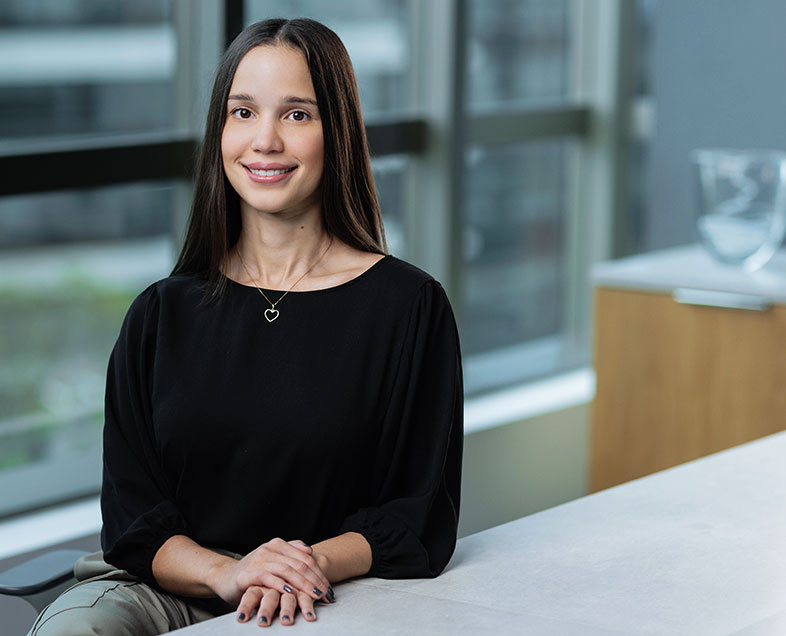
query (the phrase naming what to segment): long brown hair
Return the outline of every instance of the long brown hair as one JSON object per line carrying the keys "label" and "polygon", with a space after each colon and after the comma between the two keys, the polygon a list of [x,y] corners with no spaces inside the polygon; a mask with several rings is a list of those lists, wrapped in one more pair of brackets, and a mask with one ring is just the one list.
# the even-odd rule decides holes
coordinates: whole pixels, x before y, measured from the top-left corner
{"label": "long brown hair", "polygon": [[237,240],[241,229],[239,197],[227,180],[222,164],[221,139],[226,118],[227,100],[237,66],[249,50],[260,45],[286,45],[302,52],[309,68],[323,125],[324,149],[324,169],[321,186],[322,211],[326,232],[351,246],[367,252],[386,254],[387,248],[380,209],[375,189],[355,77],[349,56],[339,37],[323,24],[310,19],[270,19],[252,24],[241,32],[228,48],[222,59],[212,91],[204,138],[197,168],[195,190],[185,241],[172,273],[197,273],[207,278],[206,296],[219,296],[227,283],[220,269]]}

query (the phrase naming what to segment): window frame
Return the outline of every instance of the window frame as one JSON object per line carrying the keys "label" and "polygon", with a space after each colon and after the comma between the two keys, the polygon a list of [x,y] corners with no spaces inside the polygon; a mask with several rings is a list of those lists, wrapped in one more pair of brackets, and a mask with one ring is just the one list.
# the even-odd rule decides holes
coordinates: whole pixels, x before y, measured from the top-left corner
{"label": "window frame", "polygon": [[[414,108],[423,117],[428,133],[427,151],[415,158],[408,179],[407,231],[411,239],[410,259],[442,281],[451,299],[461,331],[463,275],[462,268],[464,203],[459,184],[462,176],[464,150],[471,144],[488,145],[565,138],[579,142],[567,168],[568,185],[566,266],[570,276],[564,299],[563,334],[573,349],[584,348],[590,361],[591,292],[587,273],[592,264],[622,254],[626,246],[625,223],[627,206],[625,145],[632,41],[629,36],[636,9],[624,0],[570,0],[574,26],[573,101],[541,107],[500,108],[499,112],[471,112],[466,105],[467,29],[468,0],[434,0],[428,3],[411,2],[412,20],[415,30],[415,56],[424,61],[414,82],[416,88]],[[473,365],[472,356],[465,357],[465,366]],[[426,208],[428,215],[418,213]]]}

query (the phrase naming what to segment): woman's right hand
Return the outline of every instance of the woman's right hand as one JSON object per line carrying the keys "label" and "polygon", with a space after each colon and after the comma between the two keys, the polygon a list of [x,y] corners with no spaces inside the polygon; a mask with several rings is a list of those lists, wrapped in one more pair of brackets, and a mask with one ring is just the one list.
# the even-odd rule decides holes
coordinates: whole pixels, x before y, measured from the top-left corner
{"label": "woman's right hand", "polygon": [[238,605],[246,590],[254,586],[276,590],[281,594],[302,593],[315,600],[332,600],[330,583],[318,565],[311,548],[301,541],[286,542],[278,537],[260,546],[240,560],[223,560],[216,566],[211,574],[211,586],[217,595],[230,604]]}

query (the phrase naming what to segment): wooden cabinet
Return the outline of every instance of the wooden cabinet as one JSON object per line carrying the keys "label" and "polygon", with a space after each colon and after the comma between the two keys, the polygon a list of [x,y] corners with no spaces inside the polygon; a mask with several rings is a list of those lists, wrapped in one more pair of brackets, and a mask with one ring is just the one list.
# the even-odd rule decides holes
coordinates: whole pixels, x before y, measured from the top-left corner
{"label": "wooden cabinet", "polygon": [[[595,273],[595,345],[596,395],[592,409],[590,490],[599,490],[775,432],[786,429],[786,262],[777,262],[754,275],[713,263],[697,246],[637,257],[600,266]],[[700,294],[692,301],[690,291],[718,292],[712,303],[754,306],[755,310],[696,304],[692,302],[710,302]],[[688,297],[681,303],[675,297]]]}

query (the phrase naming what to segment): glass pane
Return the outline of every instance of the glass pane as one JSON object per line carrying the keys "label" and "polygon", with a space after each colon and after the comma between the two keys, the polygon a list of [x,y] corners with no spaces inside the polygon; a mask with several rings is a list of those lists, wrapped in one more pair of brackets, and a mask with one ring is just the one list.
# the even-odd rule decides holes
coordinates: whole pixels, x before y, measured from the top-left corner
{"label": "glass pane", "polygon": [[567,243],[566,174],[572,142],[563,139],[538,142],[491,146],[473,146],[467,151],[465,184],[466,210],[462,328],[462,346],[467,358],[466,375],[468,391],[479,390],[554,372],[565,365],[565,302],[569,292]]}
{"label": "glass pane", "polygon": [[364,116],[403,111],[409,106],[410,43],[411,30],[408,17],[408,0],[347,0],[340,2],[327,3],[316,0],[245,0],[247,24],[267,18],[278,17],[290,18],[307,17],[320,21],[336,32],[342,40],[350,55],[358,82]]}
{"label": "glass pane", "polygon": [[[174,189],[171,184],[136,184],[86,191],[64,192],[0,198],[0,439],[0,487],[4,492],[0,513],[71,495],[90,487],[98,489],[104,387],[107,360],[130,302],[147,284],[167,274],[173,263],[170,226]],[[31,470],[64,465],[76,457],[85,474],[28,483],[18,499],[2,486],[18,481],[19,472],[29,477]]]}
{"label": "glass pane", "polygon": [[176,63],[176,39],[171,1],[154,0],[79,2],[4,0],[0,6],[0,138],[155,131],[173,128],[173,86]]}
{"label": "glass pane", "polygon": [[570,97],[572,60],[571,19],[572,0],[470,0],[469,5],[468,26],[469,34],[468,67],[469,73],[468,90],[470,110],[476,111],[519,103],[564,102]]}

